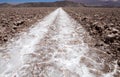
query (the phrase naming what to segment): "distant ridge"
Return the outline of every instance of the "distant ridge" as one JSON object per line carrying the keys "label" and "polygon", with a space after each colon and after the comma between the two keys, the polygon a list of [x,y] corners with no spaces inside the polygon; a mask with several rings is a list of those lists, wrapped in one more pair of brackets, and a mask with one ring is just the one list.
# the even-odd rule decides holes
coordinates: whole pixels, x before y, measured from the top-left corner
{"label": "distant ridge", "polygon": [[12,7],[12,5],[7,3],[2,3],[1,2],[0,7]]}
{"label": "distant ridge", "polygon": [[87,6],[91,6],[100,7],[120,7],[120,0],[65,0],[67,1],[71,1],[75,2],[82,3]]}
{"label": "distant ridge", "polygon": [[0,8],[5,7],[84,7],[82,6],[89,7],[119,7],[120,9],[120,2],[106,1],[105,2],[101,1],[92,1],[94,2],[90,1],[92,2],[85,0],[81,0],[80,2],[68,1],[63,1],[49,2],[32,2],[22,3],[16,4],[2,3],[0,4]]}
{"label": "distant ridge", "polygon": [[84,6],[84,5],[80,3],[76,3],[71,1],[58,1],[54,2],[34,2],[22,3],[14,5],[12,4],[4,3],[0,4],[0,7],[77,7]]}

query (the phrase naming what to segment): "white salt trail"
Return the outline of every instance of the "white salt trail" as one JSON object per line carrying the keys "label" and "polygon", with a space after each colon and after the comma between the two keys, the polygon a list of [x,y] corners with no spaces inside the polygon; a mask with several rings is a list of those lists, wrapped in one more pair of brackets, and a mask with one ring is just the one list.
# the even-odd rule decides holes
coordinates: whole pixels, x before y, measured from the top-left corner
{"label": "white salt trail", "polygon": [[[26,32],[22,32],[19,37],[15,38],[12,43],[8,44],[7,49],[6,51],[8,55],[7,54],[8,58],[1,58],[3,56],[0,56],[0,61],[1,61],[0,64],[1,65],[0,68],[0,77],[12,77],[13,74],[17,72],[18,68],[19,70],[20,68],[24,62],[23,60],[23,56],[26,54],[33,53],[35,50],[35,45],[38,44],[39,41],[44,37],[48,30],[49,26],[49,25],[53,24],[54,20],[55,20],[58,13],[58,9],[46,17],[41,21],[35,24]],[[5,59],[9,59],[7,60],[5,62]]]}
{"label": "white salt trail", "polygon": [[[80,36],[82,37],[78,37],[79,34],[76,33],[74,29],[75,27],[76,22],[69,17],[61,8],[60,10],[58,24],[57,26],[59,26],[59,29],[60,31],[58,35],[53,37],[53,39],[56,39],[59,43],[59,47],[60,49],[64,49],[65,51],[63,55],[62,53],[60,54],[56,52],[55,55],[56,56],[61,56],[57,58],[55,58],[53,59],[59,68],[61,68],[69,70],[71,72],[75,72],[75,76],[73,77],[94,77],[94,75],[92,75],[89,71],[89,69],[83,64],[78,63],[80,62],[80,58],[85,54],[83,53],[87,53],[89,49],[88,50],[88,45],[83,42],[83,35]],[[74,45],[69,44],[71,40],[72,41],[77,40],[77,39],[81,39],[80,43],[81,41],[81,43]],[[84,34],[84,30],[81,26],[81,32],[82,30]],[[52,76],[50,77],[54,77],[56,76]]]}

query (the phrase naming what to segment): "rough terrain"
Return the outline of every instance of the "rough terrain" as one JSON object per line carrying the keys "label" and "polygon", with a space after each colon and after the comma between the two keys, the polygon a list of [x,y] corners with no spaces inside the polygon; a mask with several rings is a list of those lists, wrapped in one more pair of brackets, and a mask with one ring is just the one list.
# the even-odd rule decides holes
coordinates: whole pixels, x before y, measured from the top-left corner
{"label": "rough terrain", "polygon": [[118,60],[118,64],[120,67],[120,8],[97,8],[81,7],[83,8],[79,7],[80,8],[72,7],[74,8],[70,7],[69,8],[65,8],[65,12],[66,10],[70,15],[71,16],[76,20],[89,32],[90,36],[92,36],[94,40],[95,41],[91,41],[93,42],[93,47],[96,47],[100,49],[100,50],[104,50],[104,52],[105,52],[113,57],[113,60]]}
{"label": "rough terrain", "polygon": [[23,31],[27,28],[29,27],[36,22],[51,12],[57,8],[49,8],[45,7],[41,8],[34,8],[30,7],[32,8],[0,8],[0,46],[8,41],[12,38],[18,33],[22,32]]}
{"label": "rough terrain", "polygon": [[81,24],[77,23],[74,19],[67,14],[62,8],[58,8],[50,14],[43,19],[38,21],[37,23],[30,27],[25,31],[22,32],[18,34],[18,36],[14,38],[5,45],[1,47],[0,48],[0,76],[3,77],[119,77],[120,75],[120,69],[117,64],[118,60],[112,60],[112,56],[108,55],[104,50],[100,50],[94,47],[90,46],[90,44],[92,41],[91,36],[89,36],[88,32],[83,28]]}

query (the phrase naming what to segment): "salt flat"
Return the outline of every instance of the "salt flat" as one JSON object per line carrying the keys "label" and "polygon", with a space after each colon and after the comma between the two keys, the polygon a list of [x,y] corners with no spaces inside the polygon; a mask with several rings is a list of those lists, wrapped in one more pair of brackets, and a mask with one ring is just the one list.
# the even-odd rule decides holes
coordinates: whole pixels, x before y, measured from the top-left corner
{"label": "salt flat", "polygon": [[31,27],[25,32],[19,33],[21,34],[17,37],[11,40],[6,47],[0,50],[0,77],[115,77],[115,76],[119,71],[116,62],[112,63],[108,61],[110,58],[107,54],[97,49],[89,47],[89,46],[85,41],[86,36],[88,36],[86,32],[83,27],[68,15],[62,8],[58,8],[53,12],[40,21],[35,24]]}

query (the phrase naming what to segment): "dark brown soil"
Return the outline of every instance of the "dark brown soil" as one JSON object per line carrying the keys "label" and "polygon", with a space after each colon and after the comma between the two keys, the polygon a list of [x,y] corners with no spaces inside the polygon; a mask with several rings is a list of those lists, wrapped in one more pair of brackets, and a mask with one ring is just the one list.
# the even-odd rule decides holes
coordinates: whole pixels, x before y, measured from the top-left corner
{"label": "dark brown soil", "polygon": [[47,15],[51,12],[57,8],[48,7],[50,8],[44,7],[40,8],[0,8],[0,45],[4,44],[5,43],[13,37],[16,36],[14,35],[20,32],[26,28],[29,27],[36,22],[37,22],[37,20],[42,18]]}
{"label": "dark brown soil", "polygon": [[71,16],[81,24],[89,33],[96,41],[94,45],[94,47],[96,47],[100,49],[100,50],[107,51],[105,52],[113,57],[113,60],[118,60],[118,64],[120,67],[120,8],[95,8],[81,7],[77,8],[79,7],[71,7],[67,8],[64,8],[64,10],[68,12]]}

